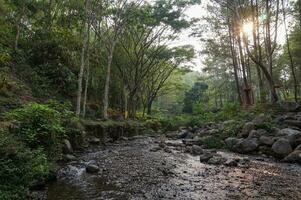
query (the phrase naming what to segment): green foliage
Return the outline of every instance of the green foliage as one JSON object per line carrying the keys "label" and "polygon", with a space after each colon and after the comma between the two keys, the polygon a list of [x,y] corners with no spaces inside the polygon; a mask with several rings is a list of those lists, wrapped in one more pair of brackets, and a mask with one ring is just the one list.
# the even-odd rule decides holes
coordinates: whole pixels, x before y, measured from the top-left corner
{"label": "green foliage", "polygon": [[46,156],[41,149],[31,150],[24,146],[21,141],[20,141],[6,130],[0,129],[0,195],[0,200],[9,200],[13,199],[18,200],[23,200],[26,196],[29,188],[36,186],[44,182],[48,177],[50,173],[51,168]]}
{"label": "green foliage", "polygon": [[48,153],[53,153],[53,150],[57,148],[58,142],[58,138],[63,136],[65,131],[62,125],[61,120],[61,114],[57,111],[44,104],[33,103],[25,105],[21,108],[13,110],[6,115],[8,119],[15,121],[16,126],[12,132],[16,133],[27,146],[33,149],[44,148]]}
{"label": "green foliage", "polygon": [[200,143],[206,145],[207,148],[212,149],[220,149],[224,148],[225,144],[224,145],[223,139],[222,141],[219,137],[215,136],[209,136],[201,138],[200,142],[202,142]]}
{"label": "green foliage", "polygon": [[202,102],[202,103],[206,103],[208,99],[207,98],[204,93],[208,89],[208,85],[205,83],[200,82],[196,82],[190,91],[186,92],[184,102],[184,106],[183,111],[186,113],[193,113],[193,106]]}

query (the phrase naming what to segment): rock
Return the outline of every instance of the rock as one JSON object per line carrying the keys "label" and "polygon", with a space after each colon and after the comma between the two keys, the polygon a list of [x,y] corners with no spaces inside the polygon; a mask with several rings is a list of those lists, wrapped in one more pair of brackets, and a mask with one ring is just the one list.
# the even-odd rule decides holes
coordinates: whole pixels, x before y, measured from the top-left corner
{"label": "rock", "polygon": [[168,153],[172,153],[171,149],[170,148],[166,146],[163,150],[164,150],[164,152]]}
{"label": "rock", "polygon": [[291,153],[293,151],[291,146],[288,140],[283,138],[281,138],[275,142],[272,147],[273,152],[278,156],[280,157],[284,157]]}
{"label": "rock", "polygon": [[123,136],[124,137],[120,137],[119,140],[122,141],[128,141],[129,139],[128,138]]}
{"label": "rock", "polygon": [[278,103],[279,107],[288,112],[293,112],[300,111],[300,104],[295,102],[280,102]]}
{"label": "rock", "polygon": [[63,153],[68,154],[69,154],[73,153],[73,149],[71,144],[69,140],[65,139],[63,141],[63,149],[62,147]]}
{"label": "rock", "polygon": [[248,138],[258,138],[262,135],[261,134],[260,132],[256,130],[252,130],[249,134]]}
{"label": "rock", "polygon": [[252,122],[247,122],[243,127],[242,131],[237,135],[242,138],[244,137],[248,137],[249,133],[253,130],[255,130],[255,124]]}
{"label": "rock", "polygon": [[209,152],[204,152],[204,153],[200,155],[200,162],[209,162],[207,161],[213,157],[213,154]]}
{"label": "rock", "polygon": [[259,141],[255,138],[246,138],[248,139],[244,139],[236,144],[234,147],[234,150],[240,153],[248,153],[256,150],[259,145],[258,142]]}
{"label": "rock", "polygon": [[225,166],[234,167],[238,166],[238,161],[234,159],[231,159],[227,160],[224,164]]}
{"label": "rock", "polygon": [[301,150],[296,150],[294,151],[287,156],[282,160],[285,162],[293,163],[297,163],[301,164]]}
{"label": "rock", "polygon": [[273,137],[267,136],[261,136],[259,139],[260,144],[264,145],[271,146],[273,145],[274,141]]}
{"label": "rock", "polygon": [[301,133],[300,131],[289,128],[284,129],[280,130],[277,134],[278,136],[286,138],[290,143],[292,147],[294,147],[298,146],[300,141],[299,140],[301,137]]}
{"label": "rock", "polygon": [[91,137],[89,140],[89,142],[92,144],[96,144],[94,145],[100,144],[100,139],[96,137]]}
{"label": "rock", "polygon": [[284,123],[291,126],[295,126],[301,128],[301,121],[297,120],[285,120]]}
{"label": "rock", "polygon": [[230,149],[232,150],[236,144],[242,140],[243,139],[233,138],[235,137],[230,137],[226,139],[225,142],[226,146]]}
{"label": "rock", "polygon": [[194,139],[184,139],[182,140],[183,144],[185,144],[187,146],[197,145],[200,144],[200,139],[196,138]]}
{"label": "rock", "polygon": [[217,165],[224,164],[227,160],[227,159],[219,155],[215,155],[217,156],[214,156],[208,160],[208,164]]}
{"label": "rock", "polygon": [[269,122],[270,120],[271,122],[271,118],[268,116],[262,113],[262,114],[259,115],[255,117],[252,121],[255,126],[260,126],[264,125],[264,124]]}
{"label": "rock", "polygon": [[294,149],[296,150],[301,150],[301,144]]}
{"label": "rock", "polygon": [[158,147],[154,147],[149,150],[152,152],[156,152],[161,150],[161,147],[157,146]]}
{"label": "rock", "polygon": [[196,145],[193,145],[191,149],[191,154],[195,155],[199,155],[203,154],[203,150],[200,146]]}
{"label": "rock", "polygon": [[99,167],[98,166],[93,164],[89,164],[86,168],[86,172],[89,173],[97,173],[99,171]]}
{"label": "rock", "polygon": [[194,136],[193,135],[190,131],[186,130],[182,130],[180,134],[179,135],[179,139],[193,139]]}
{"label": "rock", "polygon": [[63,156],[63,160],[67,162],[74,161],[78,159],[73,155],[69,154],[68,154],[64,155]]}
{"label": "rock", "polygon": [[179,137],[179,135],[177,131],[172,131],[174,132],[168,132],[166,135],[167,138],[176,139],[180,138]]}

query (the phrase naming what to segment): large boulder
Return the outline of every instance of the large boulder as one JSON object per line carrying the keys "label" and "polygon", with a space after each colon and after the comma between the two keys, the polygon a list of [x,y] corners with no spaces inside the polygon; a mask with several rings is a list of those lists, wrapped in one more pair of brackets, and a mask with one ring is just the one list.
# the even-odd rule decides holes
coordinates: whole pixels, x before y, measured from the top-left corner
{"label": "large boulder", "polygon": [[194,136],[193,133],[192,133],[188,130],[182,130],[179,134],[179,139],[193,139]]}
{"label": "large boulder", "polygon": [[89,173],[96,173],[100,170],[98,166],[93,164],[89,164],[86,168],[86,172]]}
{"label": "large boulder", "polygon": [[256,129],[255,124],[252,122],[246,122],[241,131],[238,135],[239,137],[244,138],[249,136],[249,134],[251,131]]}
{"label": "large boulder", "polygon": [[283,129],[279,131],[277,135],[281,137],[283,137],[288,140],[292,147],[295,147],[299,145],[300,143],[301,133],[300,131],[289,128],[285,128],[287,129]]}
{"label": "large boulder", "polygon": [[208,160],[210,160],[213,156],[214,155],[210,152],[206,151],[204,152],[202,152],[204,153],[200,155],[200,162],[208,162]]}
{"label": "large boulder", "polygon": [[234,147],[234,150],[240,153],[248,153],[256,150],[258,147],[259,146],[258,139],[254,138],[246,138],[248,139],[244,139],[236,144]]}
{"label": "large boulder", "polygon": [[301,128],[301,121],[297,120],[285,120],[284,123],[288,125],[297,127]]}
{"label": "large boulder", "polygon": [[296,150],[294,151],[287,156],[283,159],[284,162],[297,163],[301,164],[301,150]]}
{"label": "large boulder", "polygon": [[257,130],[252,130],[249,134],[248,138],[259,138],[262,134],[263,133]]}
{"label": "large boulder", "polygon": [[208,164],[217,165],[224,164],[227,160],[227,159],[217,154],[208,160]]}
{"label": "large boulder", "polygon": [[195,155],[199,155],[203,154],[203,150],[200,146],[196,145],[193,145],[191,148],[191,154]]}
{"label": "large boulder", "polygon": [[275,154],[279,157],[284,157],[291,153],[293,150],[291,146],[289,141],[288,140],[284,138],[282,138],[278,139],[272,146],[272,149]]}
{"label": "large boulder", "polygon": [[301,110],[301,107],[299,103],[293,102],[279,102],[278,104],[280,108],[281,108],[285,111],[290,112],[296,112]]}
{"label": "large boulder", "polygon": [[93,138],[92,136],[89,140],[90,143],[96,145],[100,144],[101,140],[98,138],[93,136]]}
{"label": "large boulder", "polygon": [[227,147],[231,150],[233,150],[235,145],[243,139],[239,139],[234,137],[230,137],[228,138],[224,141]]}
{"label": "large boulder", "polygon": [[260,144],[264,145],[271,146],[273,145],[274,141],[273,137],[269,136],[261,136],[259,139]]}
{"label": "large boulder", "polygon": [[72,154],[73,153],[73,149],[71,144],[69,140],[65,139],[63,141],[63,145],[62,149],[64,154]]}
{"label": "large boulder", "polygon": [[297,146],[295,150],[301,150],[301,144]]}
{"label": "large boulder", "polygon": [[265,124],[266,123],[270,122],[271,120],[270,116],[268,116],[264,114],[261,114],[257,116],[253,119],[252,123],[253,122],[254,125],[255,123],[255,126],[261,126]]}

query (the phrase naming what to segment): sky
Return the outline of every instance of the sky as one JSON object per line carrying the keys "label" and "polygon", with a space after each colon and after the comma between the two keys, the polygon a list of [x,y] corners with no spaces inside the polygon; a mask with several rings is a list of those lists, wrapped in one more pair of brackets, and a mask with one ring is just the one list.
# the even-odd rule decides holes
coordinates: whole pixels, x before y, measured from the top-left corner
{"label": "sky", "polygon": [[[175,41],[175,45],[179,46],[186,45],[191,45],[195,48],[196,54],[196,58],[193,59],[193,64],[192,62],[193,68],[193,70],[197,71],[201,71],[203,67],[202,60],[203,56],[198,53],[202,50],[202,46],[199,38],[197,38],[189,35],[192,33],[192,29],[188,29],[181,32],[178,39]],[[205,8],[205,1],[202,1],[204,2],[200,5],[196,5],[189,7],[185,12],[185,16],[186,14],[187,18],[200,18],[206,15],[207,11]]]}

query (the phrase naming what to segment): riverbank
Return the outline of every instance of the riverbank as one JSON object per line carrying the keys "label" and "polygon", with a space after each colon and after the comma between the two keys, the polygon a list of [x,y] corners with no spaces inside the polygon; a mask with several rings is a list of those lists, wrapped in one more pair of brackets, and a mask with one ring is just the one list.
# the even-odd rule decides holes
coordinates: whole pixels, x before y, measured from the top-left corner
{"label": "riverbank", "polygon": [[[78,200],[89,199],[188,199],[297,199],[301,194],[299,189],[301,186],[301,167],[294,164],[280,163],[272,159],[255,156],[248,156],[231,153],[223,151],[216,152],[227,160],[233,159],[237,161],[237,165],[231,166],[227,166],[223,164],[209,164],[205,162],[200,162],[200,157],[192,155],[186,151],[186,147],[181,140],[169,140],[163,137],[136,137],[119,140],[109,144],[105,147],[97,147],[75,154],[76,160],[65,164],[58,173],[58,181],[47,186],[47,193],[43,198],[51,200],[76,199]],[[95,163],[99,168],[99,172],[91,174],[86,172],[86,167],[88,163]]]}

